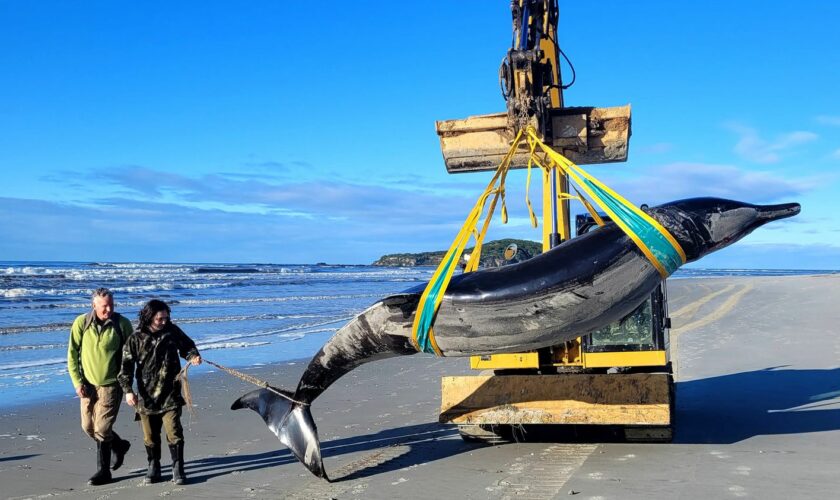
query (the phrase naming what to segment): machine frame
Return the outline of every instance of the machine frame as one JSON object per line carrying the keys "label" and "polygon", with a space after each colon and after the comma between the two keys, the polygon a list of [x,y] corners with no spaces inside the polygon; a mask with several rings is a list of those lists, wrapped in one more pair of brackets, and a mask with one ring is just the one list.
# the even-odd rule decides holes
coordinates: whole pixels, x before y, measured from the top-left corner
{"label": "machine frame", "polygon": [[[621,428],[625,438],[647,440],[671,440],[673,418],[674,386],[668,348],[667,294],[664,281],[642,308],[650,327],[649,343],[599,344],[597,332],[591,332],[573,341],[534,352],[472,356],[471,368],[484,371],[478,376],[443,377],[440,422],[456,423],[464,439],[496,441],[514,437],[512,430],[535,424],[571,424]],[[451,173],[494,170],[509,149],[516,131],[529,126],[537,130],[546,142],[579,165],[627,160],[630,133],[630,107],[602,108],[564,106],[557,30],[559,15],[557,0],[512,0],[513,41],[499,72],[508,112],[437,122],[437,129],[447,170]],[[568,179],[557,167],[543,172],[543,252],[571,238],[569,201],[557,195],[569,191]],[[525,148],[514,153],[513,168],[527,167],[529,152]],[[594,220],[577,217],[578,234],[591,229]]]}

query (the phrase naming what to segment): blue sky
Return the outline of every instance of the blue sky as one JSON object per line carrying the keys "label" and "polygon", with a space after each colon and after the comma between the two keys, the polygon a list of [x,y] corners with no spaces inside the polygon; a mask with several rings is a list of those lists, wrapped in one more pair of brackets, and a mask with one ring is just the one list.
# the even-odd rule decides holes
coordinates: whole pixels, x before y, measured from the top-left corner
{"label": "blue sky", "polygon": [[[32,2],[0,1],[0,169],[1,260],[161,261],[189,262],[368,263],[385,253],[445,249],[491,174],[446,174],[433,122],[505,110],[497,82],[497,68],[510,43],[509,2],[481,0],[410,2]],[[798,217],[759,229],[743,241],[696,264],[701,267],[840,268],[840,175],[840,59],[834,19],[840,18],[840,4],[833,2],[566,2],[561,0],[560,43],[576,67],[577,83],[565,93],[567,105],[633,105],[633,132],[628,163],[590,166],[589,171],[637,203],[654,204],[691,196],[720,196],[756,203],[799,201],[804,208]],[[541,238],[527,223],[523,171],[508,180],[510,224],[494,226],[489,237]]]}

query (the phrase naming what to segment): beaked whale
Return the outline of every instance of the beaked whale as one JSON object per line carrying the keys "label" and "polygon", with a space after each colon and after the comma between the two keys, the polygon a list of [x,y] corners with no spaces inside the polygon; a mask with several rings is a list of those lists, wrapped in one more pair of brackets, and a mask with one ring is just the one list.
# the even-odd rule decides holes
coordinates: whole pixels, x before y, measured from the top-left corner
{"label": "beaked whale", "polygon": [[[536,257],[517,264],[452,277],[434,322],[435,339],[444,356],[461,356],[528,351],[559,344],[620,319],[630,313],[646,299],[664,278],[625,233],[612,222],[604,227],[567,241]],[[272,431],[313,474],[329,480],[323,465],[317,431],[308,406],[337,379],[365,362],[418,353],[411,341],[413,319],[425,284],[378,301],[336,332],[310,361],[294,393],[275,388],[254,390],[234,402],[232,409],[249,408],[259,413]],[[681,246],[688,262],[693,262],[742,238],[761,225],[798,214],[801,207],[796,203],[763,206],[716,198],[692,198],[649,208],[645,211],[668,230]]]}

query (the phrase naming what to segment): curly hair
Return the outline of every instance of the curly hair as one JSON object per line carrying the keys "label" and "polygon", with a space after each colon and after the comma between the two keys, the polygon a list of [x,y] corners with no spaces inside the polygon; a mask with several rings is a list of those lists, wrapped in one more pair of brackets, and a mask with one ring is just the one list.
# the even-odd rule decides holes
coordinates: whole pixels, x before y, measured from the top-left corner
{"label": "curly hair", "polygon": [[171,308],[163,301],[155,299],[151,299],[145,304],[138,314],[138,330],[149,332],[151,331],[149,327],[151,325],[154,318],[157,313],[164,311],[171,314]]}

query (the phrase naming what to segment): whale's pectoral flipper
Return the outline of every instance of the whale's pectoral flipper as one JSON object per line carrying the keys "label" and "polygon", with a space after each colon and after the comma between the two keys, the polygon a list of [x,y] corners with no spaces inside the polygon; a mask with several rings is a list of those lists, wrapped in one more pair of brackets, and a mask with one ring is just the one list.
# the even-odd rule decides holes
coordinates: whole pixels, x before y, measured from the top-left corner
{"label": "whale's pectoral flipper", "polygon": [[329,481],[323,464],[317,430],[308,405],[294,403],[288,399],[278,395],[275,391],[286,394],[291,398],[291,393],[277,389],[259,389],[248,393],[238,399],[232,404],[231,409],[250,408],[259,414],[271,430],[311,472],[317,476]]}

